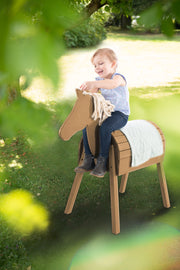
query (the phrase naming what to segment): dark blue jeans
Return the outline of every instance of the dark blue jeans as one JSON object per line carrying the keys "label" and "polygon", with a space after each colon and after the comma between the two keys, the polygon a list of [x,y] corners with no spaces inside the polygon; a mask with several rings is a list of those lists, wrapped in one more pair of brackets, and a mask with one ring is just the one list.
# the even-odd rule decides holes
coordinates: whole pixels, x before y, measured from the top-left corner
{"label": "dark blue jeans", "polygon": [[[104,157],[107,159],[109,155],[109,150],[111,142],[111,134],[112,132],[121,128],[126,125],[126,124],[128,120],[128,115],[123,114],[122,112],[116,111],[114,112],[112,112],[111,117],[108,117],[102,124],[99,129],[100,134],[100,150],[99,155]],[[90,148],[89,147],[86,129],[87,128],[83,129],[83,139],[85,150],[85,154],[87,155],[91,154]]]}

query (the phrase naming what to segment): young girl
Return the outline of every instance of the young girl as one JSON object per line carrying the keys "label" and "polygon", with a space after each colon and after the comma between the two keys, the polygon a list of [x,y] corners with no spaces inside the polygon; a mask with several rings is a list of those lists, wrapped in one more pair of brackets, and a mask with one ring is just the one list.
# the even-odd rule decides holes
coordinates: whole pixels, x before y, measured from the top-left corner
{"label": "young girl", "polygon": [[127,85],[126,80],[124,76],[116,72],[117,64],[117,58],[115,54],[111,49],[107,48],[99,49],[93,55],[91,60],[96,72],[98,76],[95,81],[87,81],[82,84],[80,88],[84,91],[88,90],[93,93],[97,92],[100,90],[105,99],[110,101],[115,107],[110,117],[105,120],[100,127],[100,151],[99,156],[97,159],[97,164],[94,163],[94,158],[91,153],[88,142],[87,136],[86,129],[83,130],[83,139],[85,150],[85,157],[82,165],[74,169],[76,172],[80,172],[91,171],[91,175],[99,177],[104,177],[106,171],[106,167],[109,151],[111,140],[111,133],[115,130],[119,129],[126,125],[130,113],[129,102],[129,94]]}

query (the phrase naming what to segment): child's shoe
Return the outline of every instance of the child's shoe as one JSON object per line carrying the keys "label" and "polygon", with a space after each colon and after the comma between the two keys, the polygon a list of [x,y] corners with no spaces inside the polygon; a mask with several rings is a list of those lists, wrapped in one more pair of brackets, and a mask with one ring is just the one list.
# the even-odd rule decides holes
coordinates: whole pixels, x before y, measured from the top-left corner
{"label": "child's shoe", "polygon": [[74,171],[77,173],[87,172],[93,170],[95,166],[94,158],[91,154],[89,155],[85,155],[85,157],[83,161],[82,165],[81,165],[77,167],[76,167]]}
{"label": "child's shoe", "polygon": [[90,174],[94,176],[102,178],[102,176],[103,178],[107,170],[106,166],[107,160],[105,157],[101,156],[99,156],[97,160],[97,163],[95,167]]}

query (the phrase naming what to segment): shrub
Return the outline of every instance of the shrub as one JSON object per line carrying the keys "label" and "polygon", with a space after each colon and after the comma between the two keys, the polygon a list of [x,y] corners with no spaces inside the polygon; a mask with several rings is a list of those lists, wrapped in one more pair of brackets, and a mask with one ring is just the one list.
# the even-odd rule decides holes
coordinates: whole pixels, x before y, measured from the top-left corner
{"label": "shrub", "polygon": [[90,18],[82,24],[72,29],[66,31],[64,35],[64,37],[65,43],[68,48],[87,47],[96,45],[106,38],[106,30],[104,26],[104,22],[103,18],[100,19],[95,16]]}

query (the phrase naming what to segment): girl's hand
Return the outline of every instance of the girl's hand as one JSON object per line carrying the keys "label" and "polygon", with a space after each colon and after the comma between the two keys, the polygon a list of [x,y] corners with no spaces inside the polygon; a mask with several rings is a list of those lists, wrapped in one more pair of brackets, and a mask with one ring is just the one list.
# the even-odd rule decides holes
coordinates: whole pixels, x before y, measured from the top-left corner
{"label": "girl's hand", "polygon": [[90,91],[90,93],[92,89],[93,91],[96,87],[97,88],[95,84],[96,84],[96,81],[87,81],[83,83],[80,87],[81,90],[86,91]]}

